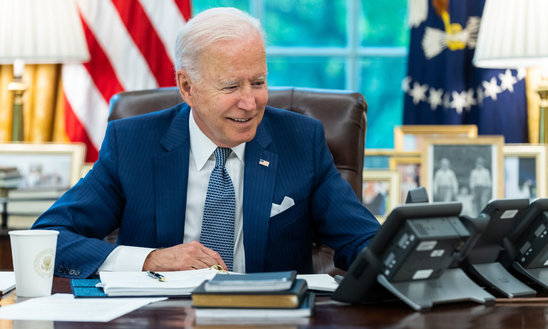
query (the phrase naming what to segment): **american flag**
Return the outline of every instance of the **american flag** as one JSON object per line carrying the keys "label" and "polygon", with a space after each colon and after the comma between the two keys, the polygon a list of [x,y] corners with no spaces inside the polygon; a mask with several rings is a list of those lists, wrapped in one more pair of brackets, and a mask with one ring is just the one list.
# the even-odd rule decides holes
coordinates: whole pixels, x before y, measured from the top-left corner
{"label": "american flag", "polygon": [[175,85],[174,58],[174,48],[176,36],[179,30],[191,16],[190,0],[76,0],[91,57],[90,61],[80,64],[64,65],[62,74],[65,106],[65,123],[67,136],[71,142],[84,142],[87,146],[86,162],[95,162],[105,133],[109,111],[109,99],[116,93],[127,90],[147,89]]}

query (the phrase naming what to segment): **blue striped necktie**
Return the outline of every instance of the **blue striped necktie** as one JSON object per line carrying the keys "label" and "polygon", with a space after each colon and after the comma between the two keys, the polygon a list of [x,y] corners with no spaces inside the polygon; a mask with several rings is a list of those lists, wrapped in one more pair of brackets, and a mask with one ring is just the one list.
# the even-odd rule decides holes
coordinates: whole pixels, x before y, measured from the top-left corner
{"label": "blue striped necktie", "polygon": [[232,150],[229,148],[222,148],[218,147],[215,151],[215,167],[211,174],[205,202],[200,242],[207,247],[219,253],[225,263],[231,272],[233,264],[234,242],[235,197],[234,185],[224,165]]}

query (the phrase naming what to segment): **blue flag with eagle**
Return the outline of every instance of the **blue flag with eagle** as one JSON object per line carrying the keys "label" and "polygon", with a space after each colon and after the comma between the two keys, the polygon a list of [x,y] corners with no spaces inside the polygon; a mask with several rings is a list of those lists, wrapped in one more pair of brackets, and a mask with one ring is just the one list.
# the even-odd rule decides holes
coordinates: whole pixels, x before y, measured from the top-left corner
{"label": "blue flag with eagle", "polygon": [[504,135],[507,143],[527,142],[527,116],[525,86],[525,70],[500,70],[475,68],[472,63],[484,2],[483,0],[409,0],[409,21],[411,29],[408,63],[408,75],[401,84],[405,94],[403,124],[477,124],[479,134]]}

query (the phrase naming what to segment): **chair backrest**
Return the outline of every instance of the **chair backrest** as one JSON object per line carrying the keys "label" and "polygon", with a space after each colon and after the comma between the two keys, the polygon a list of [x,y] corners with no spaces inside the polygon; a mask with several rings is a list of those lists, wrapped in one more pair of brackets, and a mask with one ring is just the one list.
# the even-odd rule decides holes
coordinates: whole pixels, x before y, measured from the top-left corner
{"label": "chair backrest", "polygon": [[[333,155],[335,164],[344,179],[350,183],[357,196],[361,199],[362,191],[363,154],[366,129],[366,115],[367,105],[364,98],[360,93],[340,90],[311,89],[287,87],[270,88],[268,105],[300,113],[320,120],[324,127],[326,138],[329,148]],[[116,95],[111,99],[109,121],[124,118],[168,108],[183,101],[176,87],[124,92]]]}

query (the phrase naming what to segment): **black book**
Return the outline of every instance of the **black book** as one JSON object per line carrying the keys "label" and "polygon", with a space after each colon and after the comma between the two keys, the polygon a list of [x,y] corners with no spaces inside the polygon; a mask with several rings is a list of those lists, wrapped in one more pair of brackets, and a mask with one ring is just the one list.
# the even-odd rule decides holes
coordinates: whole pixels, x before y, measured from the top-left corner
{"label": "black book", "polygon": [[210,280],[206,283],[204,289],[209,292],[219,292],[226,291],[230,292],[245,291],[277,291],[290,289],[293,285],[297,275],[296,271],[280,271],[276,272],[263,272],[243,274],[230,274],[218,273]]}
{"label": "black book", "polygon": [[300,306],[307,292],[307,284],[305,280],[301,279],[296,279],[290,289],[283,290],[269,291],[260,290],[256,291],[219,291],[213,292],[205,290],[205,286],[209,281],[205,281],[192,292],[192,296],[193,306],[197,307],[230,308],[296,308]]}

